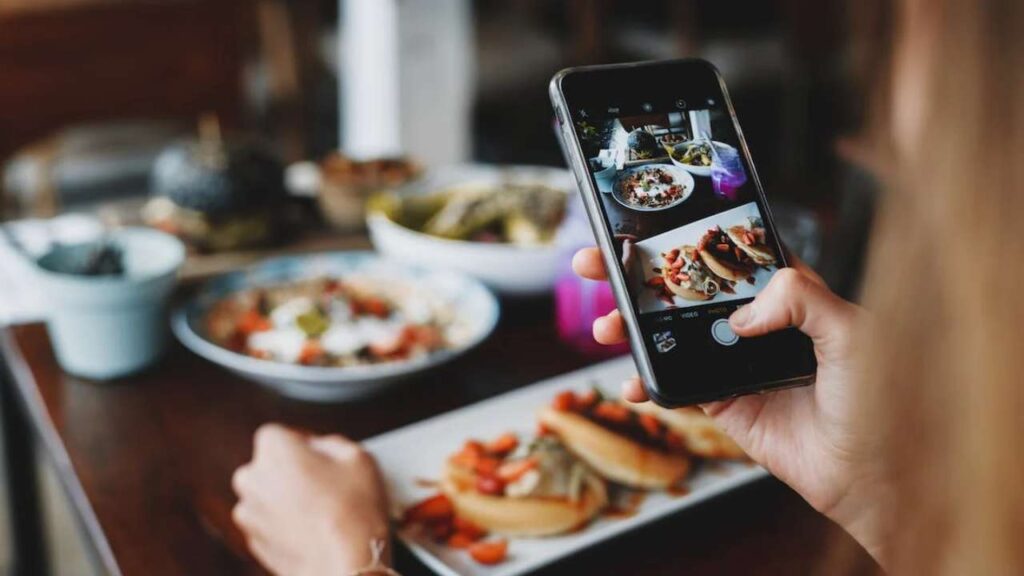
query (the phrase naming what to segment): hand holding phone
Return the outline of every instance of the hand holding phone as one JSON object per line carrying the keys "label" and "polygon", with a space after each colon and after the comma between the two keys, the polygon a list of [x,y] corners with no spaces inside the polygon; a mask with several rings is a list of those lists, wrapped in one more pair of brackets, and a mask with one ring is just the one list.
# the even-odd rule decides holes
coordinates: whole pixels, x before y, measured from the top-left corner
{"label": "hand holding phone", "polygon": [[752,301],[788,263],[778,240],[766,200],[721,77],[709,63],[695,60],[581,68],[562,71],[551,82],[551,96],[562,130],[563,147],[576,175],[646,391],[660,405],[683,405],[811,382],[816,363],[810,341],[796,330],[786,329],[754,338],[738,335],[727,319],[739,306]]}

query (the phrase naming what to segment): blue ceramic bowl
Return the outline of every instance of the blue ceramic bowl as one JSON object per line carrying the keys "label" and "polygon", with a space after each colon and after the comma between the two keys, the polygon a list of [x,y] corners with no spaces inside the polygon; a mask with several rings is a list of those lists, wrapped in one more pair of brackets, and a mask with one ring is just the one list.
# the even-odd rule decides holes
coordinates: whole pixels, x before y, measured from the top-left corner
{"label": "blue ceramic bowl", "polygon": [[[290,397],[319,402],[346,401],[377,392],[407,376],[424,371],[449,361],[480,343],[493,331],[499,316],[499,305],[493,294],[478,281],[453,272],[434,272],[384,259],[370,252],[337,252],[272,259],[246,270],[217,277],[205,284],[195,298],[174,312],[171,329],[182,343],[197,354],[238,374]],[[408,360],[369,365],[338,367],[307,366],[253,358],[220,346],[206,337],[203,320],[212,305],[231,293],[256,287],[319,276],[345,277],[354,273],[410,280],[450,302],[456,316],[452,324],[457,343],[453,348]]]}

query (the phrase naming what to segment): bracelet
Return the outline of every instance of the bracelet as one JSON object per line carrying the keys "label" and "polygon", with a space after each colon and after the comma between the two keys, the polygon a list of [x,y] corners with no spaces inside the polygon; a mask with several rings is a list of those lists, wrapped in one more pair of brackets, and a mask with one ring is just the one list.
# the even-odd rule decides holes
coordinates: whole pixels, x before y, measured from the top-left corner
{"label": "bracelet", "polygon": [[381,538],[374,538],[370,543],[372,558],[370,564],[363,568],[354,572],[349,576],[401,576],[401,574],[382,563],[381,559],[386,545],[386,540]]}

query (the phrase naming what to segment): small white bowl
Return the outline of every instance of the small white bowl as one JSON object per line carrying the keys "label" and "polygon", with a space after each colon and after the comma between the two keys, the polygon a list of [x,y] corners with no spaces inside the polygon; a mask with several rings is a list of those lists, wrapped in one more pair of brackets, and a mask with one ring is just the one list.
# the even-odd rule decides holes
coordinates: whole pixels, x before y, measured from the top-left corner
{"label": "small white bowl", "polygon": [[[673,154],[668,155],[673,164],[687,171],[696,176],[707,177],[711,175],[712,166],[694,166],[677,161]],[[685,151],[687,147],[700,143],[694,140],[684,142],[674,145],[672,150],[680,150]],[[713,141],[712,145],[719,149],[734,149],[733,147],[721,142]]]}
{"label": "small white bowl", "polygon": [[177,273],[185,258],[185,247],[176,237],[153,229],[128,227],[112,231],[108,240],[122,252],[125,274],[113,276],[85,276],[64,272],[81,264],[98,246],[97,242],[57,246],[37,261],[36,286],[49,302],[47,325],[58,362],[67,373],[94,380],[109,380],[138,372],[153,364],[164,352],[167,340],[166,305],[177,279]]}
{"label": "small white bowl", "polygon": [[[454,270],[475,277],[497,292],[507,296],[524,296],[537,295],[550,292],[553,288],[562,264],[564,253],[558,238],[549,244],[538,246],[518,246],[509,244],[476,242],[441,238],[404,227],[380,213],[372,212],[367,215],[367,224],[371,239],[376,250],[390,259],[432,269]],[[503,182],[538,183],[571,193],[573,179],[568,171],[554,168],[521,166],[505,167],[481,165],[464,165],[432,170],[421,180],[400,193],[407,194],[427,194],[452,186],[479,184],[499,185]]]}

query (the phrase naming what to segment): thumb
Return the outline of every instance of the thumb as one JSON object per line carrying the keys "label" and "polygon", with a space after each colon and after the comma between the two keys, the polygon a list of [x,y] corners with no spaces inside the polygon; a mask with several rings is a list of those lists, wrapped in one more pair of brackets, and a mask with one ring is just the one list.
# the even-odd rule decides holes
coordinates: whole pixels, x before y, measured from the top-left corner
{"label": "thumb", "polygon": [[819,346],[838,333],[845,333],[856,315],[857,307],[834,294],[829,289],[798,270],[791,268],[783,268],[776,273],[767,285],[752,302],[738,309],[729,319],[730,325],[737,334],[744,337],[759,336],[790,327],[795,327],[810,337]]}

